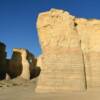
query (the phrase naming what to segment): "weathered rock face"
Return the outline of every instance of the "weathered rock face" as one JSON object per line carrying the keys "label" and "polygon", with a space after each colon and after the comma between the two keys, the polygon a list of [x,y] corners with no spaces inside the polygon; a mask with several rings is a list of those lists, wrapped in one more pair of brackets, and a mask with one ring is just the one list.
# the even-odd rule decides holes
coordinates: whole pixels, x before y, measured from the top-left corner
{"label": "weathered rock face", "polygon": [[92,19],[93,20],[80,19],[76,19],[77,26],[77,30],[80,36],[81,40],[81,45],[83,46],[81,46],[84,53],[86,72],[87,78],[87,84],[88,88],[94,88],[98,87],[96,88],[100,87],[100,20]]}
{"label": "weathered rock face", "polygon": [[81,90],[81,91],[86,89],[99,87],[100,88],[100,42],[100,20],[93,19],[91,20],[80,18],[76,18],[72,16],[67,12],[63,11],[64,10],[51,9],[50,11],[46,12],[40,14],[37,21],[37,28],[42,49],[42,54],[39,59],[38,64],[41,68],[42,69],[41,74],[39,78],[38,85],[36,89],[37,92],[59,92],[57,91],[63,92],[69,90]]}
{"label": "weathered rock face", "polygon": [[9,63],[8,74],[9,74],[11,78],[15,78],[15,77],[19,76],[25,79],[29,79],[28,80],[33,78],[39,75],[40,68],[38,67],[36,67],[37,60],[35,58],[28,50],[24,49],[13,49],[13,53],[12,58],[8,63]]}
{"label": "weathered rock face", "polygon": [[5,44],[0,42],[0,80],[4,79],[6,75],[6,48]]}
{"label": "weathered rock face", "polygon": [[75,23],[74,24],[75,19],[76,18],[72,16],[67,12],[62,11],[64,10],[59,10],[53,9],[48,12],[42,13],[41,13],[38,18],[37,23],[37,27],[41,44],[42,50],[43,50],[42,53],[43,53],[40,58],[39,63],[41,67],[42,70],[41,73],[37,87],[36,91],[39,92],[56,92],[58,91],[63,92],[69,90],[77,90],[82,91],[86,89],[86,85],[85,70],[83,54],[81,47],[80,41],[80,37],[76,30]]}

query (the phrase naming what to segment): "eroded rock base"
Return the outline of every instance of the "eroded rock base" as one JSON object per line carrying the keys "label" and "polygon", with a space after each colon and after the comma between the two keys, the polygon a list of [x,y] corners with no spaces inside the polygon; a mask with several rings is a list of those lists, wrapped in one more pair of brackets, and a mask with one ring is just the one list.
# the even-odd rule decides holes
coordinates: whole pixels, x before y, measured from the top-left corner
{"label": "eroded rock base", "polygon": [[[81,49],[77,49],[73,48],[74,49],[61,49],[52,51],[52,49],[47,50],[44,55],[40,58],[42,63],[42,65],[41,72],[38,84],[36,90],[38,92],[62,92],[70,90],[73,91],[84,91],[86,88],[86,86],[84,72],[84,67],[82,53]],[[52,52],[54,53],[51,53]]]}

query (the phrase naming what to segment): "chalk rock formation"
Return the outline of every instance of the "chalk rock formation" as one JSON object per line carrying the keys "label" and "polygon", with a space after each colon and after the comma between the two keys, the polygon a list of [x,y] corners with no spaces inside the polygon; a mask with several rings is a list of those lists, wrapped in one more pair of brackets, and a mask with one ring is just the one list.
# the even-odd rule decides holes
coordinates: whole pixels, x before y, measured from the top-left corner
{"label": "chalk rock formation", "polygon": [[100,90],[100,20],[92,19],[76,18],[72,16],[67,12],[63,11],[64,10],[51,9],[50,11],[46,12],[40,14],[37,21],[37,28],[42,49],[42,54],[39,59],[38,63],[39,67],[40,65],[42,70],[41,74],[39,78],[38,85],[36,91],[39,92],[51,92],[64,91],[62,92],[69,90],[83,90],[93,88],[99,88]]}
{"label": "chalk rock formation", "polygon": [[84,55],[85,66],[86,68],[87,84],[87,87],[90,88],[97,88],[95,87],[99,88],[98,87],[100,88],[100,20],[93,19],[89,20],[80,18],[81,19],[76,19],[77,27],[77,31],[80,36],[81,40],[81,47],[83,51]]}
{"label": "chalk rock formation", "polygon": [[86,81],[85,70],[83,53],[81,47],[80,37],[76,29],[76,26],[74,22],[75,21],[75,17],[70,15],[69,13],[62,10],[52,9],[50,11],[42,13],[38,16],[37,24],[37,28],[42,49],[42,54],[39,60],[38,64],[41,64],[38,66],[41,66],[41,74],[39,78],[38,84],[36,90],[36,92],[59,92],[57,91],[63,92],[68,90],[77,91],[84,91],[86,88]]}
{"label": "chalk rock formation", "polygon": [[35,58],[28,50],[24,49],[22,49],[14,48],[13,51],[12,59],[7,63],[9,63],[8,74],[9,74],[11,78],[15,78],[15,77],[19,76],[23,78],[28,80],[33,78],[39,75],[40,68],[38,67],[36,67],[37,60]]}
{"label": "chalk rock formation", "polygon": [[4,79],[6,75],[6,45],[4,43],[0,42],[0,80]]}

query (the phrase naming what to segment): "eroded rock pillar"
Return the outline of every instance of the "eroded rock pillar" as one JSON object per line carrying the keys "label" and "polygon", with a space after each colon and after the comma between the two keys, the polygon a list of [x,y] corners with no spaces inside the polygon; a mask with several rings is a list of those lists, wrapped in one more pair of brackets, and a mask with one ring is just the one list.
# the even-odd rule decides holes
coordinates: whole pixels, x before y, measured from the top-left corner
{"label": "eroded rock pillar", "polygon": [[84,65],[82,52],[80,43],[80,39],[78,34],[76,31],[74,23],[74,16],[71,16],[69,13],[62,10],[51,9],[50,11],[42,13],[38,16],[37,24],[37,28],[39,36],[40,42],[42,49],[42,54],[38,60],[39,60],[38,64],[41,64],[38,66],[41,66],[41,72],[37,86],[36,91],[37,92],[64,92],[69,90],[74,91],[82,91],[86,89],[86,85],[84,73]]}
{"label": "eroded rock pillar", "polygon": [[40,68],[36,66],[37,62],[37,60],[32,53],[31,54],[28,50],[21,48],[14,48],[13,50],[13,54],[11,60],[8,60],[8,65],[9,65],[7,74],[10,75],[11,78],[15,78],[18,77],[18,76],[23,78],[29,80],[36,77],[40,74]]}

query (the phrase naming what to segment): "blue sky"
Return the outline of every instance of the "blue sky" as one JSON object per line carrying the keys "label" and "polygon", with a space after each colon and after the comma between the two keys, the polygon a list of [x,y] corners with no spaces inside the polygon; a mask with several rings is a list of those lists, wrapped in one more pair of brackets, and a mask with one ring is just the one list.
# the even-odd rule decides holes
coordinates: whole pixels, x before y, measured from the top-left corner
{"label": "blue sky", "polygon": [[100,0],[0,0],[0,41],[4,42],[7,46],[7,54],[8,58],[11,57],[13,47],[14,48],[25,48],[32,52],[35,56],[38,56],[41,52],[40,46],[38,40],[37,32],[36,27],[36,23],[37,17],[40,12],[43,12],[48,10],[52,8],[64,9],[64,10],[68,11],[73,15],[77,16],[78,17],[91,18],[95,18],[100,19]]}

